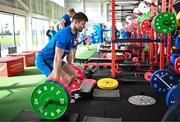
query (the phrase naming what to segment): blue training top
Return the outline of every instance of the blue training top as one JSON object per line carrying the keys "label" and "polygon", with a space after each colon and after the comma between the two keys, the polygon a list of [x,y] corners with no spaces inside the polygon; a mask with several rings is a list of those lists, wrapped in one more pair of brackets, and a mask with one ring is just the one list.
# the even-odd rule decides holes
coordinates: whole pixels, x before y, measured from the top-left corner
{"label": "blue training top", "polygon": [[60,20],[64,19],[66,21],[65,26],[66,27],[70,25],[71,24],[70,17],[68,14],[64,14],[66,15],[62,16]]}
{"label": "blue training top", "polygon": [[72,49],[70,48],[75,48],[77,45],[76,39],[77,37],[77,33],[79,32],[77,32],[74,34],[72,33],[71,28],[70,26],[67,27],[62,29],[55,34],[44,48],[38,53],[42,54],[43,57],[48,60],[48,59],[52,58],[51,59],[53,58],[54,60],[55,52],[55,47],[57,47],[63,49],[64,49],[64,55],[65,55]]}

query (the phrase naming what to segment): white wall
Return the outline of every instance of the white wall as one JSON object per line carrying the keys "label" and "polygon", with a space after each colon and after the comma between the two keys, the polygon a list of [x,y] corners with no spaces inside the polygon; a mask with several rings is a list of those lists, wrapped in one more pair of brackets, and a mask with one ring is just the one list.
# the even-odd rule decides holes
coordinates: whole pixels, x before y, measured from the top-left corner
{"label": "white wall", "polygon": [[106,0],[66,0],[66,4],[65,4],[66,6],[64,7],[68,8],[69,7],[74,8],[76,12],[84,12],[87,16],[89,21],[88,22],[86,25],[86,34],[88,34],[88,35],[93,32],[93,23],[103,23],[107,24],[106,4]]}
{"label": "white wall", "polygon": [[88,16],[89,22],[94,23],[102,23],[107,22],[106,11],[106,6],[105,8],[106,3],[105,5],[106,0],[66,0],[66,6],[67,8],[70,7],[74,8],[76,11],[76,12],[80,12],[80,11],[85,13]]}
{"label": "white wall", "polygon": [[[71,7],[75,9],[77,13],[78,12],[81,11],[85,13],[88,17],[89,21],[88,20],[87,27],[88,31],[92,32],[92,24],[95,23],[102,23],[106,24],[109,29],[111,26],[111,21],[108,21],[107,12],[108,12],[107,7],[108,7],[106,3],[107,3],[107,0],[66,0],[66,6],[65,6],[66,8]],[[122,23],[120,22],[116,22],[117,29],[120,30],[121,30],[122,26]]]}

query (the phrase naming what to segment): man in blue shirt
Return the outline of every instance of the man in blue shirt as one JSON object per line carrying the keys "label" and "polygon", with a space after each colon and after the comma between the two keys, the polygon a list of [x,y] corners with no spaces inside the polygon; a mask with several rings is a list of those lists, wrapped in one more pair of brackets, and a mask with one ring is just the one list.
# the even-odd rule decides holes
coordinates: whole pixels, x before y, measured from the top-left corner
{"label": "man in blue shirt", "polygon": [[[72,8],[68,8],[67,11],[67,13],[61,17],[57,23],[56,22],[56,26],[57,30],[59,30],[68,26],[71,24],[71,20],[70,20],[73,16],[75,14],[75,10]],[[76,53],[76,48],[73,48],[72,53],[71,54],[73,55],[67,55],[67,62],[70,64],[72,64],[73,59],[74,60]],[[77,39],[78,41],[79,35],[78,33]]]}
{"label": "man in blue shirt", "polygon": [[70,20],[72,16],[73,18],[74,13],[75,15],[75,10],[72,8],[68,8],[67,11],[67,13],[61,17],[57,23],[56,24],[57,30],[64,28],[70,25],[71,24],[71,20]]}
{"label": "man in blue shirt", "polygon": [[76,39],[77,37],[78,32],[82,32],[85,27],[85,25],[88,20],[87,16],[84,13],[80,12],[78,13],[77,13],[73,16],[71,25],[67,27],[62,29],[56,33],[44,48],[38,54],[36,58],[36,65],[39,70],[49,78],[54,78],[61,79],[66,82],[66,83],[71,84],[71,80],[72,82],[76,77],[77,79],[77,71],[76,71],[68,64],[63,61],[63,58],[70,53],[72,53],[72,51],[71,50],[76,47],[77,43]]}
{"label": "man in blue shirt", "polygon": [[51,40],[51,39],[56,33],[56,31],[52,29],[53,30],[49,29],[48,29],[46,33],[46,35],[47,35],[49,40]]}

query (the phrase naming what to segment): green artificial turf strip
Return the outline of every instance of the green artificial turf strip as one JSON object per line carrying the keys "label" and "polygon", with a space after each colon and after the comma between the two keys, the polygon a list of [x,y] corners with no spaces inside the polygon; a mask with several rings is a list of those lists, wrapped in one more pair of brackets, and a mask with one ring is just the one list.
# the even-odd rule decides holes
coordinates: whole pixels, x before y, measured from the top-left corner
{"label": "green artificial turf strip", "polygon": [[95,45],[90,45],[89,49],[85,46],[78,46],[76,54],[76,58],[86,59],[91,57],[93,54],[97,52],[97,46]]}
{"label": "green artificial turf strip", "polygon": [[46,77],[40,73],[36,67],[27,67],[24,72],[19,74],[20,75],[9,77],[0,77],[0,121],[9,121],[13,119],[16,115],[25,109],[32,109],[31,106],[31,100],[30,100],[32,92],[35,87],[36,86],[41,83],[46,79]]}

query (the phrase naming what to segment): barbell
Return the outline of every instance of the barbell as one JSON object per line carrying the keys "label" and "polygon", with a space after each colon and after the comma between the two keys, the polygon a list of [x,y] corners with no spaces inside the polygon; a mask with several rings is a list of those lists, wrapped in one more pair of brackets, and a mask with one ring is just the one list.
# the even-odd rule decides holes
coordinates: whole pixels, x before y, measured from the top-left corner
{"label": "barbell", "polygon": [[79,82],[79,80],[74,80],[69,86],[66,82],[59,79],[49,79],[47,80],[43,83],[39,85],[34,89],[32,93],[31,100],[32,107],[34,110],[34,111],[40,118],[50,120],[54,120],[60,118],[66,111],[71,101],[73,96],[72,96],[74,92],[80,91],[80,89],[84,84],[85,83],[92,83],[93,86],[96,82],[94,79],[84,79],[83,73],[81,69],[80,68],[76,66],[72,66],[74,69],[78,71],[78,79],[82,79],[80,80],[84,82]]}

